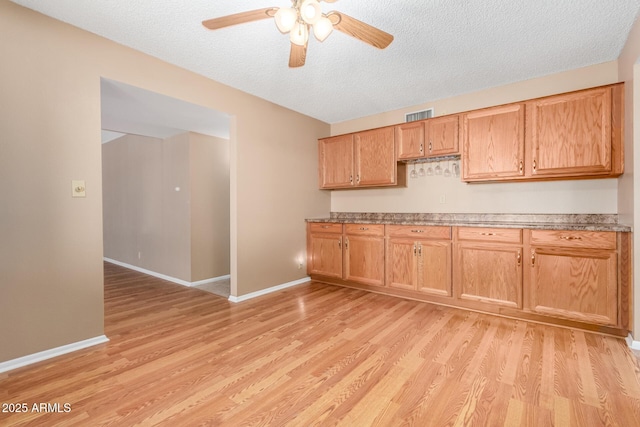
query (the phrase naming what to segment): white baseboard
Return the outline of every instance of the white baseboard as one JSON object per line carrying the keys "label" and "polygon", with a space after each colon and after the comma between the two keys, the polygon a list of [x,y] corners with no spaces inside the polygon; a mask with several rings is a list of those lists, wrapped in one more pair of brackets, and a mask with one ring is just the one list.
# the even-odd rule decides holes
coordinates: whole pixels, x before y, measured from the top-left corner
{"label": "white baseboard", "polygon": [[237,297],[233,296],[229,296],[228,300],[232,302],[237,303],[251,299],[257,297],[281,290],[287,288],[291,287],[311,281],[311,277],[307,277],[268,288],[243,295]]}
{"label": "white baseboard", "polygon": [[202,280],[194,282],[191,282],[176,278],[132,265],[105,257],[103,260],[107,262],[149,275],[155,277],[178,284],[189,287],[196,286],[223,280],[230,278],[230,275],[226,275]]}
{"label": "white baseboard", "polygon": [[630,332],[626,338],[626,341],[629,347],[634,350],[640,350],[640,341],[636,341],[634,340],[632,334],[631,336]]}
{"label": "white baseboard", "polygon": [[92,338],[66,345],[54,348],[36,353],[0,363],[0,373],[8,371],[62,355],[69,353],[109,341],[109,339],[104,335]]}

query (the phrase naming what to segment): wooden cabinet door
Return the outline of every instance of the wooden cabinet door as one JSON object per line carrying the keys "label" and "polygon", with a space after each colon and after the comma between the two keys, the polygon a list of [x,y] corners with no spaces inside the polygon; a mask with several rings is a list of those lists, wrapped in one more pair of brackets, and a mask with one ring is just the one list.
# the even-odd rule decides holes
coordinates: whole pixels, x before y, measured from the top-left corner
{"label": "wooden cabinet door", "polygon": [[363,186],[371,186],[392,185],[396,183],[396,158],[395,153],[394,130],[393,126],[369,131],[362,132],[355,134],[356,185]]}
{"label": "wooden cabinet door", "polygon": [[425,157],[425,121],[416,121],[395,126],[395,138],[397,154],[397,160],[415,159]]}
{"label": "wooden cabinet door", "polygon": [[309,274],[316,274],[331,277],[342,278],[343,270],[342,239],[342,234],[311,234],[309,243],[310,259]]}
{"label": "wooden cabinet door", "polygon": [[424,293],[447,296],[451,296],[451,242],[444,242],[423,240],[417,242],[418,249],[417,264],[417,290]]}
{"label": "wooden cabinet door", "polygon": [[320,188],[326,189],[335,188],[346,188],[354,186],[354,148],[353,135],[346,135],[318,140],[319,148],[319,176]]}
{"label": "wooden cabinet door", "polygon": [[463,114],[462,169],[462,181],[513,179],[524,176],[524,114],[525,108],[523,103],[518,103],[475,111]]}
{"label": "wooden cabinet door", "polygon": [[462,300],[478,301],[491,304],[516,308],[522,308],[522,248],[505,245],[475,244],[465,242],[457,244],[456,258],[455,263],[457,297]]}
{"label": "wooden cabinet door", "polygon": [[614,251],[608,250],[565,248],[552,248],[532,247],[531,259],[530,303],[532,311],[547,315],[598,324],[617,325],[617,256]]}
{"label": "wooden cabinet door", "polygon": [[369,285],[384,286],[384,237],[360,236],[346,235],[344,243],[344,254],[345,258],[344,265],[344,279]]}
{"label": "wooden cabinet door", "polygon": [[571,176],[609,174],[612,169],[612,87],[607,87],[533,100],[527,103],[527,130],[532,155],[531,176]]}
{"label": "wooden cabinet door", "polygon": [[416,289],[417,275],[417,246],[415,241],[410,239],[394,238],[388,239],[386,254],[386,284],[388,287],[412,290]]}
{"label": "wooden cabinet door", "polygon": [[426,122],[427,148],[427,154],[429,157],[453,154],[459,153],[459,115],[453,115],[429,119]]}

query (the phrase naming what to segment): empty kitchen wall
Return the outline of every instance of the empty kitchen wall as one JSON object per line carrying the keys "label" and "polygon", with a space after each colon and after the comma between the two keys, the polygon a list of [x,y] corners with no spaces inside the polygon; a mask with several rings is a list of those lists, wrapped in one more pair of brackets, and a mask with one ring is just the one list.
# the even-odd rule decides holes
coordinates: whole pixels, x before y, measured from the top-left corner
{"label": "empty kitchen wall", "polygon": [[[384,212],[491,213],[618,213],[618,179],[582,180],[518,183],[481,183],[467,184],[460,182],[459,178],[445,178],[441,175],[407,180],[407,188],[395,188],[333,191],[331,197],[331,210],[346,212]],[[404,114],[434,107],[436,116],[461,112],[606,84],[618,82],[617,60],[601,64],[449,98],[403,109],[332,125],[332,135],[335,135],[404,122]],[[407,175],[413,167],[408,166]]]}

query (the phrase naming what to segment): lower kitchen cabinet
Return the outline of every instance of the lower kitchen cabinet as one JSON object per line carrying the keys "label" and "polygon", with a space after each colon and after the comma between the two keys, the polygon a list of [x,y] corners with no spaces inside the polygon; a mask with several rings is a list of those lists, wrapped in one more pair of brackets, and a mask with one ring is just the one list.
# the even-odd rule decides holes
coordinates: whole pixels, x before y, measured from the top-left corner
{"label": "lower kitchen cabinet", "polygon": [[346,280],[369,285],[384,286],[384,259],[385,255],[384,246],[384,225],[374,225],[346,224],[344,236],[344,279]]}
{"label": "lower kitchen cabinet", "polygon": [[319,275],[336,278],[342,278],[343,270],[342,239],[342,224],[334,223],[312,223],[308,225],[307,252],[307,273],[311,275]]}
{"label": "lower kitchen cabinet", "polygon": [[311,223],[308,229],[309,274],[317,280],[468,309],[626,336],[629,326],[631,275],[630,238],[629,233],[470,227],[386,225],[376,224],[347,224]]}
{"label": "lower kitchen cabinet", "polygon": [[451,296],[451,227],[433,227],[399,226],[389,225],[387,228],[386,285],[391,288],[414,290],[422,293],[445,296]]}
{"label": "lower kitchen cabinet", "polygon": [[516,308],[522,308],[522,292],[523,280],[522,257],[522,230],[516,229],[457,228],[457,238],[454,265],[454,277],[457,297],[461,300],[482,302],[486,304]]}
{"label": "lower kitchen cabinet", "polygon": [[617,277],[618,267],[616,247],[616,234],[612,232],[567,232],[531,230],[530,287],[530,308],[532,312],[563,318],[598,324],[613,325],[618,324],[618,282]]}

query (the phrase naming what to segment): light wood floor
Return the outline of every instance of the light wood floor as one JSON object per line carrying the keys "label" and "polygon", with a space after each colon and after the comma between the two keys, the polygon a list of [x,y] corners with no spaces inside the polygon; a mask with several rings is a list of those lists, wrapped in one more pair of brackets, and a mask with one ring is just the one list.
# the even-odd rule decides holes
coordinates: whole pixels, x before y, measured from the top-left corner
{"label": "light wood floor", "polygon": [[0,425],[68,426],[195,425],[236,426],[270,425],[417,426],[473,425],[482,426],[640,426],[640,365],[621,339],[489,316],[316,283],[303,285],[235,305],[213,294],[172,284],[106,263],[105,306],[105,330],[111,342],[0,375],[0,403],[71,403],[71,413],[0,414]]}

